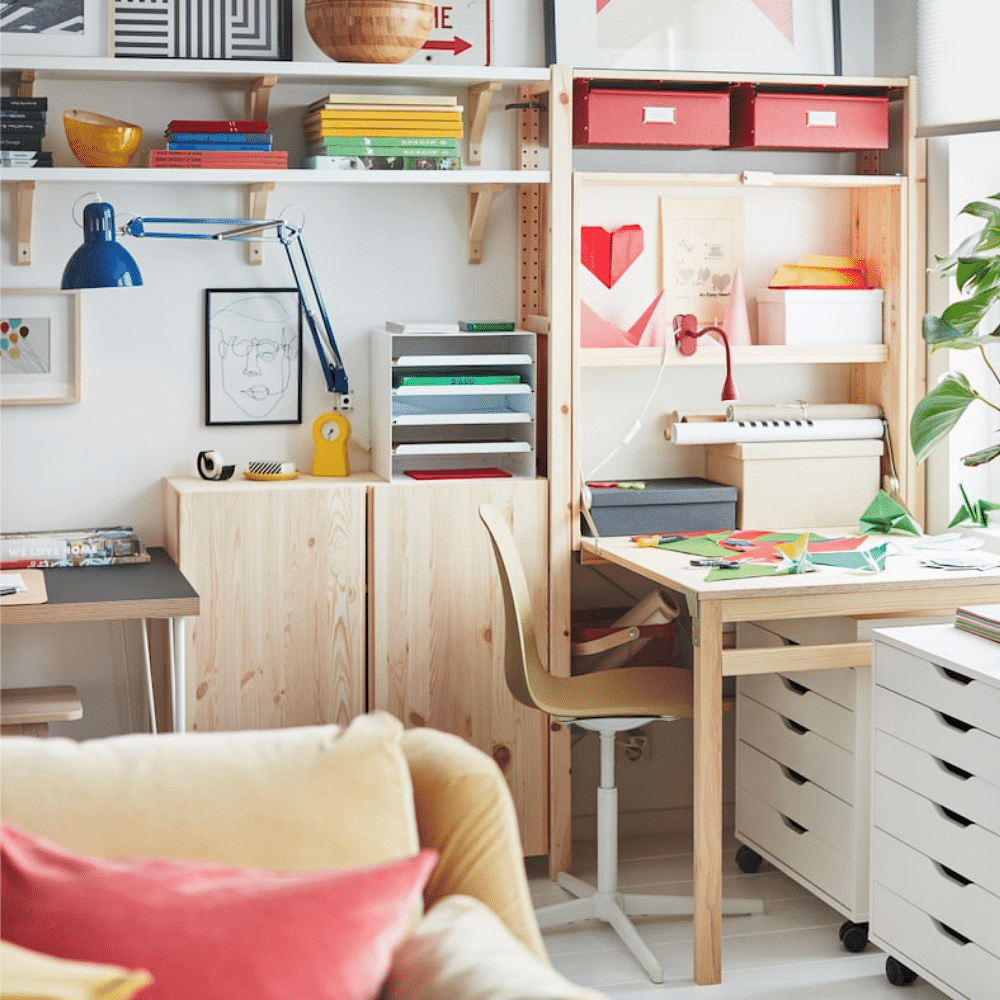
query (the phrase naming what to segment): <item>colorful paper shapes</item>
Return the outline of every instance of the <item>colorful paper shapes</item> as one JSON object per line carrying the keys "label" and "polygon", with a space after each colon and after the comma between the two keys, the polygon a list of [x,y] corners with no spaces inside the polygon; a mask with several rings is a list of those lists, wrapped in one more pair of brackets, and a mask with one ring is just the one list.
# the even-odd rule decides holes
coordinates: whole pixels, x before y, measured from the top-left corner
{"label": "colorful paper shapes", "polygon": [[599,226],[581,226],[581,260],[584,266],[610,289],[644,251],[644,234],[641,226],[635,224],[621,227],[610,232]]}
{"label": "colorful paper shapes", "polygon": [[880,489],[871,503],[860,518],[860,530],[866,534],[876,533],[885,534],[893,532],[907,533],[919,536],[922,532],[906,509],[882,490]]}
{"label": "colorful paper shapes", "polygon": [[580,322],[581,348],[659,347],[673,344],[672,320],[662,290],[643,313],[627,331],[602,318],[584,302],[580,303]]}
{"label": "colorful paper shapes", "polygon": [[950,522],[948,528],[953,527],[966,521],[982,527],[990,527],[990,515],[992,511],[1000,511],[1000,504],[983,499],[971,503],[963,485],[959,484],[963,499],[963,503]]}
{"label": "colorful paper shapes", "polygon": [[804,533],[792,541],[785,543],[779,543],[776,548],[782,559],[782,563],[777,570],[776,574],[797,574],[815,571],[815,567],[810,557],[808,546],[809,537],[808,533]]}

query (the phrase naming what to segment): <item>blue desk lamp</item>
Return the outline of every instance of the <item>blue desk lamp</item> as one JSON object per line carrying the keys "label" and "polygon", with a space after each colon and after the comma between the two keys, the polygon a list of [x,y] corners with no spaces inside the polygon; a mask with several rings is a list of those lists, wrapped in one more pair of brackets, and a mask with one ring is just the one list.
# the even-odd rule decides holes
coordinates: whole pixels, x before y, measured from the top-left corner
{"label": "blue desk lamp", "polygon": [[[134,217],[121,229],[122,233],[139,238],[203,239],[245,241],[259,240],[262,232],[274,230],[273,240],[283,244],[295,282],[301,306],[320,360],[329,392],[341,395],[341,407],[350,408],[348,379],[304,242],[301,228],[282,219]],[[138,286],[143,283],[138,266],[129,252],[116,238],[115,213],[111,204],[97,200],[86,205],[83,214],[84,241],[66,263],[60,287],[67,289]],[[189,226],[225,226],[229,228],[214,232],[148,230],[146,224]],[[302,278],[303,271],[316,306],[314,312],[305,293]],[[328,347],[323,344],[316,316],[317,312]],[[301,265],[296,262],[295,249],[301,258]]]}

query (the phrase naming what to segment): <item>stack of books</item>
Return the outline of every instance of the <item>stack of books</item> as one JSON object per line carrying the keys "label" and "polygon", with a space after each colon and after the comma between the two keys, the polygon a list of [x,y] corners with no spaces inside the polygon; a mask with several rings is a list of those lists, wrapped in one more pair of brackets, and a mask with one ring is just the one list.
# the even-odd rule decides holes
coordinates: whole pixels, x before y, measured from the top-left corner
{"label": "stack of books", "polygon": [[463,137],[462,107],[454,96],[360,94],[330,94],[309,105],[303,119],[307,153],[302,165],[306,169],[380,170],[454,170],[463,167],[457,142]]}
{"label": "stack of books", "polygon": [[152,150],[149,155],[149,166],[156,168],[202,168],[227,169],[236,168],[287,169],[287,152],[272,150],[273,135],[267,121],[239,120],[173,119],[164,131],[168,143],[164,149]]}
{"label": "stack of books", "polygon": [[20,168],[52,167],[52,153],[41,148],[46,129],[47,97],[12,97],[0,97],[0,166]]}
{"label": "stack of books", "polygon": [[34,568],[149,563],[151,556],[131,526],[116,526],[86,529],[75,529],[41,532],[20,532],[0,534],[0,569],[9,570]]}
{"label": "stack of books", "polygon": [[955,626],[963,630],[993,641],[1000,643],[1000,604],[991,604],[956,608]]}

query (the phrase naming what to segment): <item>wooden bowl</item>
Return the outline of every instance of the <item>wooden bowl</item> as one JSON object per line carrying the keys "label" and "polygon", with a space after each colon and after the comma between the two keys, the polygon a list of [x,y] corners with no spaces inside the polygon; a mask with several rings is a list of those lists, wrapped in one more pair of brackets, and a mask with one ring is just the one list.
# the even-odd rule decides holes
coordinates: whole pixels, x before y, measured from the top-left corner
{"label": "wooden bowl", "polygon": [[397,63],[406,60],[421,48],[433,28],[433,3],[422,0],[306,0],[305,9],[306,25],[313,40],[326,55],[337,61],[376,63]]}

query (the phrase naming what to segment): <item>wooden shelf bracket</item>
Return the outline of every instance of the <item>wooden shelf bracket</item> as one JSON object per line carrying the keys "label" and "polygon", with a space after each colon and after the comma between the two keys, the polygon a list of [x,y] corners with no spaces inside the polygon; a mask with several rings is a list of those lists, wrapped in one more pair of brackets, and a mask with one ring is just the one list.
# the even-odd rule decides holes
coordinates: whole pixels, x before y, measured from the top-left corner
{"label": "wooden shelf bracket", "polygon": [[501,85],[497,80],[469,87],[468,98],[470,105],[467,164],[477,166],[482,163],[482,141],[491,106],[492,94],[500,89]]}
{"label": "wooden shelf bracket", "polygon": [[493,197],[497,193],[502,190],[504,185],[498,184],[470,185],[469,191],[469,264],[476,264],[481,263],[483,238]]}
{"label": "wooden shelf bracket", "polygon": [[[248,185],[247,191],[248,209],[247,213],[249,218],[262,220],[268,217],[268,204],[269,196],[275,186],[274,182],[260,182]],[[252,241],[247,243],[247,263],[251,265],[260,265],[263,260],[263,244],[259,241]]]}
{"label": "wooden shelf bracket", "polygon": [[267,75],[256,78],[249,84],[247,94],[247,103],[248,119],[260,121],[266,120],[268,116],[270,95],[272,89],[277,83],[278,79],[276,75]]}
{"label": "wooden shelf bracket", "polygon": [[33,198],[35,186],[35,181],[18,181],[17,186],[16,201],[17,223],[16,265],[31,265],[31,244],[33,213]]}

